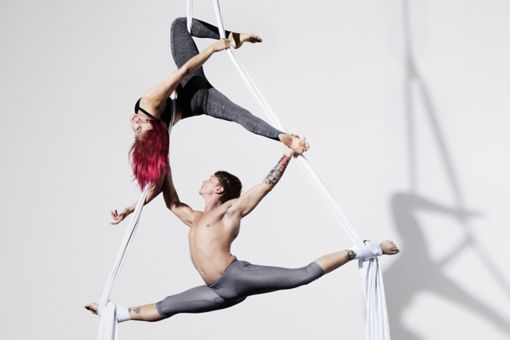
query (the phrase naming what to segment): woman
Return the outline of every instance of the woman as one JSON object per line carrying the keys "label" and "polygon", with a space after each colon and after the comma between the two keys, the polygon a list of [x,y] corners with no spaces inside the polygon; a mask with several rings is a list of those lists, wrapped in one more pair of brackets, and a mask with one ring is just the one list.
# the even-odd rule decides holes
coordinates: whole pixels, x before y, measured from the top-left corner
{"label": "woman", "polygon": [[[226,31],[227,39],[220,39],[218,29],[214,26],[199,20],[193,19],[191,33],[187,31],[186,18],[178,18],[171,25],[171,51],[178,70],[171,74],[158,85],[145,93],[136,103],[135,111],[130,120],[136,138],[130,151],[130,157],[134,175],[141,188],[150,183],[152,184],[146,199],[146,204],[161,192],[162,181],[168,169],[169,138],[168,129],[182,119],[203,114],[222,119],[236,122],[251,132],[282,142],[289,147],[297,154],[303,153],[309,146],[305,140],[293,135],[279,131],[241,107],[232,102],[209,83],[201,67],[213,53],[232,47],[239,48],[244,42],[257,43],[263,41],[259,36],[252,34],[242,34]],[[200,53],[191,36],[218,39]],[[117,224],[134,211],[135,203],[120,212],[112,211],[113,224]],[[173,103],[169,96],[175,91],[178,99]]]}

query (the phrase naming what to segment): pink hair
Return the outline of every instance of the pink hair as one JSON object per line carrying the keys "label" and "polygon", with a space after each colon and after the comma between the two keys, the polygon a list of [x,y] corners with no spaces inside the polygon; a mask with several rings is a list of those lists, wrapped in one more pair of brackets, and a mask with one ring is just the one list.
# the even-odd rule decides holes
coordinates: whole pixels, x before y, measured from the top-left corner
{"label": "pink hair", "polygon": [[153,128],[145,132],[142,138],[136,139],[131,148],[129,154],[134,177],[142,190],[149,183],[156,184],[166,173],[168,169],[169,136],[167,127],[160,120],[155,120],[151,122]]}

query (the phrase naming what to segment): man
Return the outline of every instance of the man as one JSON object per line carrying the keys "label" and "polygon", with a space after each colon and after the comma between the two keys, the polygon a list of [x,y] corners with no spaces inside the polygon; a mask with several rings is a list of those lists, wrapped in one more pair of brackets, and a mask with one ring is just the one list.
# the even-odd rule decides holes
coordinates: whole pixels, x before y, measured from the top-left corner
{"label": "man", "polygon": [[[241,195],[241,183],[238,178],[224,171],[218,171],[203,182],[199,192],[205,201],[204,211],[196,211],[180,201],[172,181],[171,171],[169,170],[163,186],[163,191],[166,204],[176,216],[189,226],[189,244],[192,262],[206,284],[166,298],[156,303],[129,308],[117,305],[118,321],[131,320],[158,321],[180,313],[197,313],[211,311],[230,307],[244,300],[247,296],[296,287],[306,284],[339,267],[353,259],[376,256],[383,254],[392,255],[399,253],[397,246],[391,241],[367,243],[370,252],[366,254],[366,249],[351,248],[326,255],[319,258],[305,267],[293,269],[254,265],[237,259],[230,251],[231,245],[239,233],[241,219],[250,213],[278,182],[283,174],[294,154],[291,149],[286,148],[283,156],[262,182]],[[98,314],[98,304],[89,304],[84,307],[96,314]]]}

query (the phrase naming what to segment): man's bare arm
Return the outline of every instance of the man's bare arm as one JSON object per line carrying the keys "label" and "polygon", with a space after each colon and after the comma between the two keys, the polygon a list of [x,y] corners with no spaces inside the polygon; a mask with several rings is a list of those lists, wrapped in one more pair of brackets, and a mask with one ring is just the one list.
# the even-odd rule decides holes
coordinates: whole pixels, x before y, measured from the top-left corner
{"label": "man's bare arm", "polygon": [[292,157],[292,153],[285,153],[281,158],[274,168],[273,168],[265,178],[263,183],[267,185],[269,192],[276,185],[281,178],[287,167]]}
{"label": "man's bare arm", "polygon": [[163,183],[163,194],[165,201],[167,207],[182,221],[189,226],[191,225],[197,213],[188,205],[180,201],[174,185],[170,167],[169,167]]}
{"label": "man's bare arm", "polygon": [[239,213],[243,217],[250,213],[258,204],[274,187],[278,183],[286,169],[292,157],[293,153],[291,149],[286,148],[286,152],[271,171],[267,175],[262,183],[253,187],[243,194],[237,199],[232,201],[232,205],[229,209],[229,215]]}

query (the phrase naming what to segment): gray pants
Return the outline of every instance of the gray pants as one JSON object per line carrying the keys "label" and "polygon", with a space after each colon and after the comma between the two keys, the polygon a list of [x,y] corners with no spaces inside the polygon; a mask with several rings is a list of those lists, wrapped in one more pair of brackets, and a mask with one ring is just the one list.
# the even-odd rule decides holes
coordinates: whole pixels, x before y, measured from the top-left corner
{"label": "gray pants", "polygon": [[[250,132],[273,139],[278,140],[278,135],[282,132],[274,128],[245,109],[235,104],[211,85],[206,78],[202,66],[185,77],[181,83],[177,90],[178,98],[178,104],[182,109],[184,118],[197,115],[205,114],[217,118],[238,123]],[[191,58],[199,53],[196,44],[191,37],[218,39],[220,38],[218,30],[215,26],[199,20],[193,19],[191,34],[188,31],[186,25],[186,18],[178,18],[172,23],[171,30],[171,47],[172,55],[177,67],[181,67]],[[227,31],[227,37],[230,32]]]}
{"label": "gray pants", "polygon": [[167,297],[156,304],[157,311],[164,319],[179,313],[202,313],[226,308],[241,302],[251,295],[261,294],[274,291],[293,288],[310,283],[323,275],[324,271],[315,261],[304,267],[294,269],[254,265],[248,262],[235,260],[227,268],[219,280],[209,286],[205,285],[196,287],[178,294]]}

